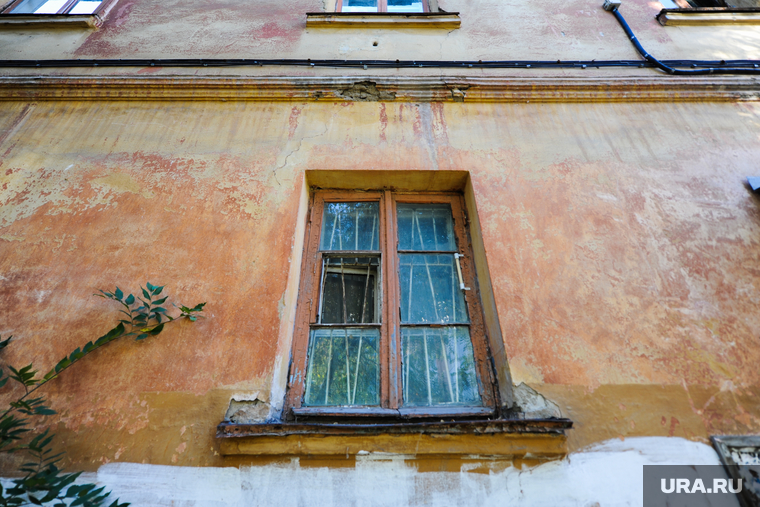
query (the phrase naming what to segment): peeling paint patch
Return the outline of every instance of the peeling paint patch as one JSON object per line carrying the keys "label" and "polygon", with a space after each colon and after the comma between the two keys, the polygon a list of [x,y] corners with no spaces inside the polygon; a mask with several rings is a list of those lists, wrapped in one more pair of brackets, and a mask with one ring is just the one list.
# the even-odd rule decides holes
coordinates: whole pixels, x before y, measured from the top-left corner
{"label": "peeling paint patch", "polygon": [[345,89],[340,94],[341,96],[347,99],[355,101],[364,101],[368,102],[381,101],[392,101],[396,99],[396,93],[379,90],[374,82],[370,81],[362,81],[356,83]]}
{"label": "peeling paint patch", "polygon": [[119,193],[124,192],[128,192],[140,195],[147,198],[152,198],[156,195],[153,192],[142,189],[137,181],[136,181],[129,175],[125,173],[112,173],[106,176],[92,180],[90,184],[93,186],[98,186],[105,187]]}
{"label": "peeling paint patch", "polygon": [[514,387],[513,394],[515,402],[519,409],[526,419],[536,418],[534,419],[550,418],[554,417],[559,418],[563,417],[559,406],[536,391],[524,383],[521,383]]}
{"label": "peeling paint patch", "polygon": [[[587,507],[592,505],[617,506],[642,505],[643,465],[689,464],[696,465],[720,465],[719,459],[712,447],[678,438],[648,438],[614,439],[572,454],[564,460],[525,468],[494,466],[486,473],[479,473],[478,461],[462,465],[459,470],[421,472],[404,456],[374,453],[358,456],[352,466],[346,466],[345,460],[338,458],[311,464],[296,457],[269,464],[230,468],[204,468],[115,463],[101,466],[96,474],[89,474],[85,479],[96,480],[112,489],[114,495],[137,506],[182,505],[197,507],[222,507],[288,505],[328,507],[333,505],[414,506],[517,506]],[[489,469],[489,460],[481,460],[481,464]]]}

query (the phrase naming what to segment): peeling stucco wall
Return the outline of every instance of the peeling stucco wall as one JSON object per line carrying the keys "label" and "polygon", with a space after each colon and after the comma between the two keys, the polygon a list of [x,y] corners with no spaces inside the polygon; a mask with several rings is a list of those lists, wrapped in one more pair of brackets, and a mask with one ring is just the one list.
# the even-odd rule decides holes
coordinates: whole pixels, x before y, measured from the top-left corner
{"label": "peeling stucco wall", "polygon": [[570,104],[162,102],[41,102],[4,102],[0,113],[0,337],[13,333],[18,341],[3,354],[11,365],[33,360],[43,371],[71,350],[111,328],[117,309],[90,294],[114,284],[133,290],[146,280],[167,285],[168,294],[186,304],[207,301],[207,319],[170,328],[156,340],[114,343],[49,387],[56,429],[72,463],[90,470],[112,461],[176,465],[225,466],[214,438],[214,426],[226,416],[233,395],[272,392],[274,365],[287,359],[279,341],[288,309],[281,304],[288,286],[305,169],[466,170],[471,176],[496,303],[514,381],[540,393],[576,422],[568,437],[571,450],[616,437],[673,436],[706,443],[709,434],[760,432],[757,302],[760,202],[742,183],[760,158],[760,107],[755,103],[592,103]]}
{"label": "peeling stucco wall", "polygon": [[[613,16],[602,8],[602,1],[569,0],[559,5],[547,0],[504,5],[500,0],[440,0],[440,9],[460,13],[461,27],[457,29],[442,28],[412,29],[404,27],[381,29],[366,27],[306,27],[306,13],[333,11],[335,0],[260,0],[252,4],[219,0],[196,2],[184,0],[119,0],[99,30],[17,28],[0,31],[0,54],[4,58],[263,58],[389,60],[550,60],[637,60],[638,55]],[[684,27],[662,27],[654,17],[663,7],[658,1],[627,0],[620,9],[645,48],[660,59],[757,59],[760,54],[760,35],[753,25],[716,25]],[[609,77],[620,71],[589,69],[557,72],[562,75]],[[138,71],[143,75],[162,75],[187,72],[186,70],[146,66]],[[202,74],[259,72],[255,69],[197,69]],[[312,75],[332,74],[329,70],[299,68],[284,73]],[[652,74],[651,70],[628,69],[625,73]],[[478,71],[473,76],[499,74],[504,71]],[[531,70],[529,77],[545,75],[543,71]],[[274,75],[282,75],[282,69],[274,69]],[[413,70],[402,74],[417,75]]]}
{"label": "peeling stucco wall", "polygon": [[684,440],[660,437],[611,440],[572,454],[562,461],[531,467],[518,468],[484,457],[453,470],[419,471],[409,457],[369,454],[357,457],[355,462],[348,464],[316,462],[295,458],[253,467],[229,468],[212,468],[176,467],[125,463],[105,465],[88,477],[112,488],[114,494],[138,507],[181,505],[192,507],[268,506],[273,505],[296,506],[366,505],[381,506],[517,506],[586,507],[595,505],[612,506],[638,506],[642,504],[642,487],[643,465],[687,464],[698,465],[719,465],[717,454],[708,446]]}

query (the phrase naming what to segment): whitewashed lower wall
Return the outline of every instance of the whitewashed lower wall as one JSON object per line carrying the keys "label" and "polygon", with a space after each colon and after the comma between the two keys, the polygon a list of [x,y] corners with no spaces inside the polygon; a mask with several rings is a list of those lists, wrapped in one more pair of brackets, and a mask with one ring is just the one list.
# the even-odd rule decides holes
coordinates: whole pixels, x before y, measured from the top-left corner
{"label": "whitewashed lower wall", "polygon": [[417,472],[402,456],[372,455],[357,456],[355,468],[330,468],[300,467],[297,457],[287,464],[238,468],[194,468],[125,463],[115,463],[102,466],[95,477],[82,478],[97,481],[111,489],[114,495],[136,507],[161,506],[182,507],[327,506],[479,506],[545,506],[550,507],[641,506],[643,464],[719,464],[718,456],[710,446],[678,438],[642,437],[622,440],[611,440],[570,455],[563,460],[521,470],[510,468],[488,474],[467,472]]}

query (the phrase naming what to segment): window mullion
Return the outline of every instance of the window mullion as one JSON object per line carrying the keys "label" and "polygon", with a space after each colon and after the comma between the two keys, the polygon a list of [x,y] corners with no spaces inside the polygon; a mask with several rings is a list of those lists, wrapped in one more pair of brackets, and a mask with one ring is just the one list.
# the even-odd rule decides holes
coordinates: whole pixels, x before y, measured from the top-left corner
{"label": "window mullion", "polygon": [[378,12],[387,12],[387,0],[378,0]]}
{"label": "window mullion", "polygon": [[384,300],[383,316],[385,345],[383,348],[386,362],[382,365],[384,373],[382,383],[388,408],[396,409],[401,405],[400,358],[400,332],[398,314],[398,259],[396,251],[396,223],[395,204],[392,192],[386,189],[382,200],[384,221],[383,226],[384,232],[382,236],[384,252],[383,260],[384,268],[383,284],[384,290]]}
{"label": "window mullion", "polygon": [[12,11],[24,0],[16,0],[7,6],[2,10],[2,14],[7,14],[12,13]]}
{"label": "window mullion", "polygon": [[74,6],[78,1],[79,0],[68,0],[61,8],[57,13],[58,14],[65,14],[69,12]]}

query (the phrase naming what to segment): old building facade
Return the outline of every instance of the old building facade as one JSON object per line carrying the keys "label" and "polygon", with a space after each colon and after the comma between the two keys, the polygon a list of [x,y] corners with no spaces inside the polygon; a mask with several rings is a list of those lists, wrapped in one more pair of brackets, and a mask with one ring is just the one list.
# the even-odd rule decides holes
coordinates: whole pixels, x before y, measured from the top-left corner
{"label": "old building facade", "polygon": [[42,369],[114,326],[118,309],[91,293],[117,286],[135,293],[146,280],[165,286],[173,301],[207,303],[204,320],[179,324],[146,341],[115,341],[48,386],[54,430],[70,467],[83,470],[135,505],[641,505],[641,467],[648,464],[720,464],[709,437],[760,432],[759,201],[745,180],[760,173],[760,32],[756,5],[718,6],[627,0],[618,9],[642,46],[659,60],[642,58],[614,13],[591,1],[430,0],[426,2],[147,0],[65,3],[25,1],[5,3],[0,22],[0,335],[18,338],[3,358],[11,365],[31,360]]}

